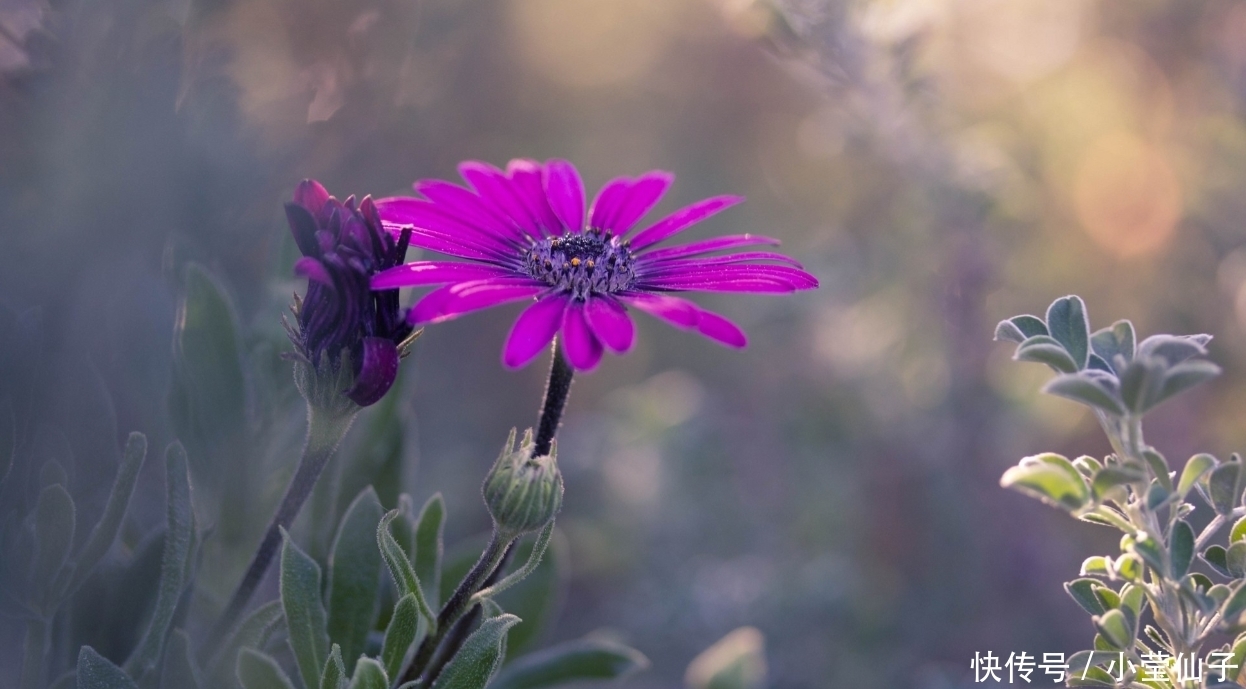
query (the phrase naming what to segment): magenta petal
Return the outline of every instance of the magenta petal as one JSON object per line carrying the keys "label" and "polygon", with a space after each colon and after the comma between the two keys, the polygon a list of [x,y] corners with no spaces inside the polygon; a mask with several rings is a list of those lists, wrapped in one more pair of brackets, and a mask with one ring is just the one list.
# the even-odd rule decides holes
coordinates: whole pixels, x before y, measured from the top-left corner
{"label": "magenta petal", "polygon": [[584,227],[584,192],[583,183],[575,167],[568,161],[555,159],[546,162],[544,176],[544,188],[551,207],[560,220],[565,231],[580,233]]}
{"label": "magenta petal", "polygon": [[550,206],[543,184],[543,169],[539,162],[516,158],[508,163],[507,172],[521,200],[538,220],[542,235],[550,233],[560,233],[562,223]]}
{"label": "magenta petal", "polygon": [[328,286],[332,288],[334,284],[332,279],[324,265],[317,259],[309,257],[304,257],[295,262],[294,269],[294,273],[299,276],[304,277],[312,281]]}
{"label": "magenta petal", "polygon": [[368,406],[380,400],[396,380],[400,357],[396,345],[392,340],[381,337],[365,337],[362,342],[361,364],[353,386],[345,393],[359,406]]}
{"label": "magenta petal", "polygon": [[418,246],[417,242],[423,237],[442,242],[459,245],[463,248],[501,257],[512,256],[520,243],[518,236],[506,236],[473,227],[439,205],[429,201],[407,197],[390,197],[377,200],[375,204],[384,224],[413,227],[412,244]]}
{"label": "magenta petal", "polygon": [[653,260],[643,259],[638,262],[645,274],[654,274],[685,269],[706,269],[714,266],[753,262],[772,262],[785,264],[798,269],[803,269],[802,265],[797,261],[785,255],[773,252],[751,251],[730,254],[706,258],[678,258],[662,260]]}
{"label": "magenta petal", "polygon": [[452,284],[430,292],[412,308],[407,317],[409,324],[434,323],[453,319],[470,312],[531,297],[546,289],[544,285],[528,280],[509,278],[493,278]]}
{"label": "magenta petal", "polygon": [[720,280],[669,280],[650,282],[639,285],[642,289],[658,291],[693,291],[733,293],[781,294],[795,292],[799,288],[784,280],[761,278],[745,279],[729,278]]}
{"label": "magenta petal", "polygon": [[633,182],[630,177],[617,177],[607,182],[597,194],[589,211],[589,227],[601,229],[607,229],[607,224],[617,213],[620,204],[624,201]]}
{"label": "magenta petal", "polygon": [[634,343],[635,327],[624,306],[610,296],[599,296],[591,298],[585,303],[584,310],[590,328],[606,347],[617,353],[624,353],[630,350]]}
{"label": "magenta petal", "polygon": [[491,165],[475,161],[467,161],[459,165],[460,173],[478,192],[482,197],[491,201],[503,210],[516,227],[520,228],[530,237],[539,239],[543,236],[539,228],[539,221],[521,200],[511,181],[502,171]]}
{"label": "magenta petal", "polygon": [[671,296],[641,293],[624,295],[620,298],[628,304],[679,327],[687,329],[695,329],[699,323],[701,310],[695,304],[687,300]]}
{"label": "magenta petal", "polygon": [[466,221],[489,233],[502,237],[519,238],[522,232],[515,228],[502,211],[467,189],[451,183],[440,180],[419,180],[412,186],[415,190],[446,211],[457,215]]}
{"label": "magenta petal", "polygon": [[296,203],[286,203],[285,209],[289,226],[297,245],[304,256],[317,256],[322,254],[319,242],[317,238],[318,226],[315,218],[311,211]]}
{"label": "magenta petal", "polygon": [[564,339],[563,346],[568,362],[577,370],[590,371],[598,365],[603,354],[603,346],[594,334],[586,319],[582,302],[577,301],[570,304],[565,313],[562,331]]}
{"label": "magenta petal", "polygon": [[318,216],[325,205],[329,201],[330,196],[326,189],[319,182],[309,179],[305,179],[297,186],[294,196],[294,202],[307,209],[314,216]]}
{"label": "magenta petal", "polygon": [[547,346],[563,324],[568,298],[561,295],[555,295],[538,301],[523,312],[514,324],[506,343],[503,356],[503,363],[510,368],[519,368],[527,364]]}
{"label": "magenta petal", "polygon": [[633,306],[680,328],[696,330],[706,337],[731,347],[742,348],[747,345],[746,335],[740,328],[727,319],[715,313],[702,309],[691,301],[671,296],[636,293],[622,297],[624,301]]}
{"label": "magenta petal", "polygon": [[745,198],[737,196],[719,196],[703,200],[676,211],[633,237],[630,245],[635,252],[646,247],[659,242],[725,209],[742,202]]}
{"label": "magenta petal", "polygon": [[615,214],[603,228],[613,230],[616,234],[624,235],[631,230],[635,223],[657,204],[675,177],[671,173],[660,171],[651,171],[639,177],[631,187],[625,199],[618,207]]}
{"label": "magenta petal", "polygon": [[442,261],[416,261],[397,266],[374,275],[371,280],[371,288],[377,290],[465,281],[507,276],[514,274],[506,269],[490,265]]}
{"label": "magenta petal", "polygon": [[736,348],[743,348],[747,346],[747,337],[743,330],[729,320],[715,313],[701,309],[700,320],[697,326],[697,331],[709,338],[728,346]]}
{"label": "magenta petal", "polygon": [[690,257],[718,251],[737,248],[745,246],[764,245],[779,246],[781,241],[774,238],[758,235],[748,234],[724,236],[677,246],[653,250],[642,254],[637,258],[646,262]]}

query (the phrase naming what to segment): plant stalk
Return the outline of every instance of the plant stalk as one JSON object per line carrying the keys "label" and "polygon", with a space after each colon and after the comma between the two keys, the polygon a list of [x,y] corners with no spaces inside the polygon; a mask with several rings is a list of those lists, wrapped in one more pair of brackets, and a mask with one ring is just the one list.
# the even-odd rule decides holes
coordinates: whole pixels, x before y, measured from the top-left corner
{"label": "plant stalk", "polygon": [[357,415],[357,408],[347,412],[334,413],[308,404],[308,429],[303,453],[295,473],[276,512],[269,523],[262,541],[229,603],[209,635],[201,653],[201,659],[209,659],[235,623],[264,577],[281,543],[281,530],[289,528],[312,493],[318,479]]}

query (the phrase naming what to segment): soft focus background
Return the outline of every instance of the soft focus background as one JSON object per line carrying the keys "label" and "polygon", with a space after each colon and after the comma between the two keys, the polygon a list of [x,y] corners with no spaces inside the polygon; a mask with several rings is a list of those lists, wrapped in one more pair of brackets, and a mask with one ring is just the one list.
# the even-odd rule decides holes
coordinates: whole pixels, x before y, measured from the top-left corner
{"label": "soft focus background", "polygon": [[[416,177],[454,178],[458,160],[569,157],[594,189],[610,177],[661,167],[679,175],[663,211],[718,193],[743,193],[750,201],[690,234],[773,234],[823,282],[820,291],[784,298],[700,298],[745,326],[753,343],[736,353],[648,320],[635,352],[577,380],[561,439],[568,498],[560,522],[567,580],[561,611],[543,633],[549,642],[601,629],[638,647],[654,661],[629,687],[677,687],[691,658],[735,627],[753,624],[765,635],[772,687],[945,688],[970,686],[973,652],[1071,652],[1088,646],[1093,630],[1061,588],[1084,557],[1113,549],[1113,536],[997,486],[1000,473],[1022,456],[1045,450],[1101,454],[1107,449],[1090,415],[1075,404],[1037,394],[1046,369],[1008,360],[1013,347],[991,344],[994,322],[1076,292],[1087,299],[1094,328],[1131,317],[1143,332],[1210,332],[1222,379],[1156,412],[1147,437],[1180,466],[1195,448],[1223,455],[1246,446],[1246,36],[1246,4],[1227,0],[792,0],[0,0],[0,410],[16,419],[20,477],[0,499],[4,529],[16,529],[43,484],[65,478],[79,505],[80,536],[98,515],[125,431],[145,431],[155,454],[177,436],[190,448],[201,516],[222,542],[255,540],[298,454],[302,423],[276,318],[298,284],[281,206],[301,177],[320,178],[333,193],[401,194]],[[482,313],[428,329],[408,364],[394,405],[369,409],[352,434],[355,462],[388,462],[381,496],[446,494],[453,540],[488,528],[477,486],[511,426],[534,424],[546,363],[507,373],[498,360],[513,309]],[[249,372],[234,436],[178,419],[173,332],[186,265],[204,265],[232,300]],[[150,460],[114,560],[124,560],[163,519],[163,470]],[[16,683],[22,627],[0,617],[0,686]],[[201,582],[207,599],[227,593],[244,562],[208,556]],[[234,490],[258,496],[235,510],[212,507]],[[317,499],[354,494],[348,470]],[[369,437],[383,415],[402,420],[402,433]],[[127,639],[99,640],[96,647],[123,656]]]}

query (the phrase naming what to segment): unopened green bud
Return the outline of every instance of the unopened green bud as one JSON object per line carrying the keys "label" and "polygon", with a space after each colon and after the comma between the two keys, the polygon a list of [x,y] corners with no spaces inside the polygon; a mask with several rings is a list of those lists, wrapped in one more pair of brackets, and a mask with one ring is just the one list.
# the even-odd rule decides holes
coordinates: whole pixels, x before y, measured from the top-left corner
{"label": "unopened green bud", "polygon": [[536,457],[532,456],[535,445],[532,429],[526,430],[521,443],[515,448],[516,430],[512,429],[500,455],[485,480],[482,490],[484,500],[498,529],[516,535],[540,529],[553,519],[561,506],[563,491],[563,480],[556,462],[556,446],[552,447],[550,454]]}

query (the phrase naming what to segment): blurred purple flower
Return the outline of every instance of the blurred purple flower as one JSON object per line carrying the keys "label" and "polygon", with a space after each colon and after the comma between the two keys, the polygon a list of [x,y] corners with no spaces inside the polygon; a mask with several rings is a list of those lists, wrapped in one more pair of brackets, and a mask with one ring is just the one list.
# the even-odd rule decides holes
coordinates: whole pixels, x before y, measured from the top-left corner
{"label": "blurred purple flower", "polygon": [[605,349],[624,354],[634,343],[634,327],[626,307],[634,307],[682,328],[694,330],[726,346],[745,347],[744,331],[727,319],[669,293],[682,291],[784,293],[817,287],[817,280],[786,255],[762,251],[738,251],[741,247],[778,244],[778,240],[751,234],[725,236],[657,250],[654,245],[743,200],[737,196],[718,196],[694,203],[629,236],[637,221],[657,204],[675,176],[654,170],[635,178],[619,177],[606,184],[590,207],[586,225],[584,187],[576,168],[567,161],[512,160],[505,172],[483,162],[463,162],[458,169],[473,190],[439,180],[418,180],[413,188],[426,198],[390,197],[375,203],[390,232],[411,232],[411,244],[467,261],[416,261],[382,272],[372,279],[373,289],[431,285],[444,285],[423,297],[407,314],[410,324],[434,323],[507,302],[536,299],[516,321],[504,349],[503,361],[508,367],[519,368],[532,360],[560,331],[568,362],[579,371],[596,368]]}
{"label": "blurred purple flower", "polygon": [[341,202],[330,196],[323,186],[312,180],[305,180],[297,187],[293,202],[285,205],[290,228],[303,257],[296,262],[293,272],[309,280],[306,296],[294,304],[299,329],[287,328],[300,357],[315,368],[340,366],[342,353],[348,352],[353,371],[352,385],[343,392],[359,406],[368,406],[378,401],[394,383],[400,359],[414,329],[400,310],[398,289],[372,291],[370,281],[376,273],[401,264],[409,242],[410,231],[400,232],[396,238],[384,229],[375,204],[369,196],[357,204],[353,195]]}

